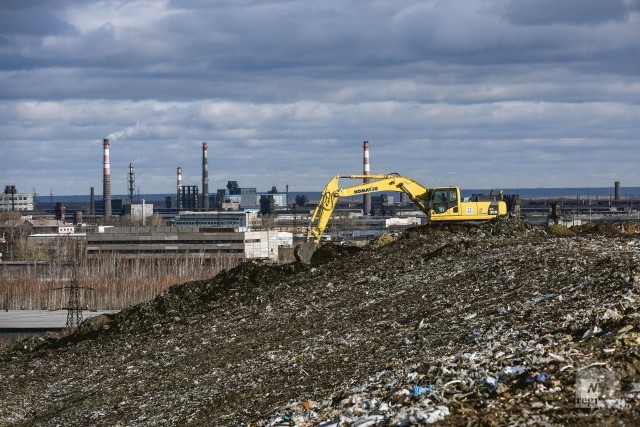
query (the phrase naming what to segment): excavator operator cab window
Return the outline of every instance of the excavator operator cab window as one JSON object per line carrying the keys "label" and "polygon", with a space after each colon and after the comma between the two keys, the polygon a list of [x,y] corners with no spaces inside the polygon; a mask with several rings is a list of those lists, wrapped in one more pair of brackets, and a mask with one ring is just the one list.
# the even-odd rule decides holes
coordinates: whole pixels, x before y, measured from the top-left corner
{"label": "excavator operator cab window", "polygon": [[448,200],[449,202],[448,192],[445,190],[437,190],[432,192],[432,198],[433,210],[438,214],[446,212],[448,208]]}
{"label": "excavator operator cab window", "polygon": [[455,189],[437,189],[432,192],[432,202],[433,210],[438,214],[445,213],[449,208],[458,206],[458,200],[457,193]]}

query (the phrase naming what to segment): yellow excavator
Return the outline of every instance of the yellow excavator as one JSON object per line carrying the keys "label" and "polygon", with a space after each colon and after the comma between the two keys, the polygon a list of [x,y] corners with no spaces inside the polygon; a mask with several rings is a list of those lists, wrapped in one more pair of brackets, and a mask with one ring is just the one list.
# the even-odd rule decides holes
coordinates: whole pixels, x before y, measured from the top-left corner
{"label": "yellow excavator", "polygon": [[[339,199],[343,197],[362,195],[379,192],[398,192],[405,193],[427,216],[431,223],[436,223],[458,221],[474,222],[479,221],[488,221],[507,216],[509,212],[507,202],[501,191],[495,195],[474,195],[466,200],[462,200],[460,188],[455,186],[428,188],[411,178],[395,173],[388,174],[336,176],[331,179],[322,192],[321,197],[313,214],[307,232],[306,242],[296,247],[294,253],[296,259],[302,262],[309,263],[322,238],[324,232]],[[340,187],[339,183],[340,179],[365,180],[368,182],[345,187]]]}

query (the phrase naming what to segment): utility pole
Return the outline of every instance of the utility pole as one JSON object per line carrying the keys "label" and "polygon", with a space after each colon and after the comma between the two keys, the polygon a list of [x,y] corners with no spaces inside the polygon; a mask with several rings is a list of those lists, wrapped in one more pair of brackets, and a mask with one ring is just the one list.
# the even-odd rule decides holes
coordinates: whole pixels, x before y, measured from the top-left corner
{"label": "utility pole", "polygon": [[73,280],[72,278],[71,286],[67,287],[68,293],[67,316],[66,327],[77,327],[81,324],[83,317],[80,295],[80,288],[78,285],[76,275],[76,269],[74,265]]}
{"label": "utility pole", "polygon": [[78,281],[78,261],[80,254],[81,245],[77,242],[71,242],[73,250],[72,257],[73,255],[73,264],[71,285],[64,287],[56,288],[53,290],[67,291],[67,302],[66,307],[61,308],[67,310],[67,314],[66,327],[77,327],[83,322],[83,311],[86,307],[83,304],[83,298],[81,298],[81,289],[85,292],[93,292],[93,288],[79,286]]}

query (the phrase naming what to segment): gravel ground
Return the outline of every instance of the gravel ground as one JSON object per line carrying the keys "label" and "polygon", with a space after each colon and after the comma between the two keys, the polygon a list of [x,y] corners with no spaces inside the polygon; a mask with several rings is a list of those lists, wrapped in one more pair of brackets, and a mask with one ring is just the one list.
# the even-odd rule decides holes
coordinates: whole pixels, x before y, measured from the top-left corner
{"label": "gravel ground", "polygon": [[[0,426],[188,426],[356,426],[463,425],[640,425],[640,313],[640,237],[633,226],[582,227],[575,233],[553,233],[511,220],[477,226],[418,227],[394,239],[385,236],[366,248],[326,245],[315,254],[312,265],[291,264],[273,267],[249,261],[212,279],[176,285],[150,302],[87,320],[75,333],[31,338],[0,353]],[[604,394],[586,394],[587,385],[595,383]]]}

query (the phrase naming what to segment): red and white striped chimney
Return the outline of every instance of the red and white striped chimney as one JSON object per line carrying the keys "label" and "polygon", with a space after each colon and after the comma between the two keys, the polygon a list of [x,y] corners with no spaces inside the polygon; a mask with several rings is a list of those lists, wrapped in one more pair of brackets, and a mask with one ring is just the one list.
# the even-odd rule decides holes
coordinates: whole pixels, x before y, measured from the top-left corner
{"label": "red and white striped chimney", "polygon": [[177,210],[182,208],[181,198],[182,178],[182,168],[178,166],[177,171],[177,193],[176,206]]}
{"label": "red and white striped chimney", "polygon": [[104,158],[103,181],[103,217],[110,217],[112,214],[111,191],[110,172],[110,144],[108,139],[104,139],[103,142]]}
{"label": "red and white striped chimney", "polygon": [[[370,175],[370,167],[369,146],[369,142],[364,140],[363,145],[364,156],[363,161],[363,174],[366,176]],[[363,211],[365,215],[370,214],[371,208],[371,195],[372,194],[368,193],[363,196]],[[364,183],[369,182],[369,179],[365,178]]]}
{"label": "red and white striped chimney", "polygon": [[209,210],[209,186],[208,163],[208,145],[205,141],[202,144],[202,208],[205,212]]}

